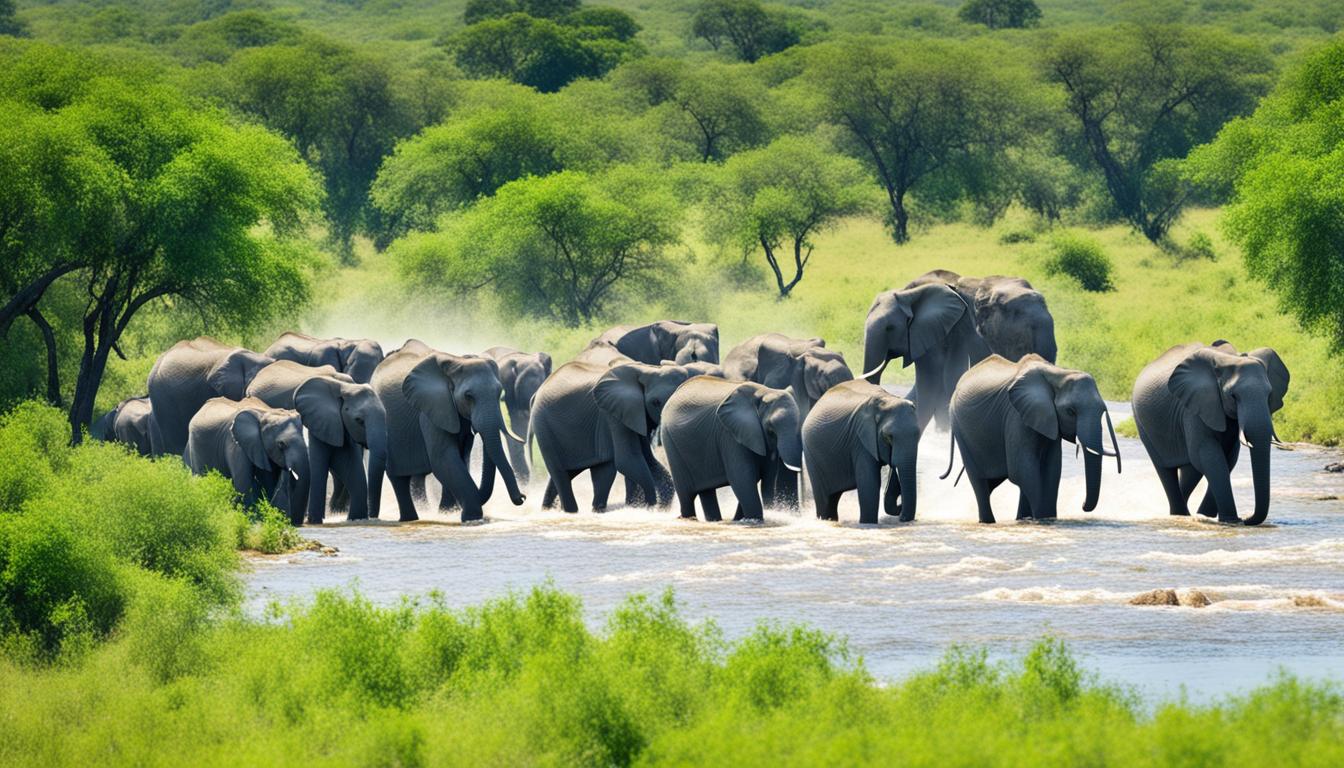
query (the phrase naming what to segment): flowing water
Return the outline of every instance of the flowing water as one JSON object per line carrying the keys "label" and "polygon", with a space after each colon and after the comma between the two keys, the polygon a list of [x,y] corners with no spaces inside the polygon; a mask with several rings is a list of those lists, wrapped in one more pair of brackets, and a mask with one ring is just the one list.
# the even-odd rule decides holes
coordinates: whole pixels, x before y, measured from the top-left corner
{"label": "flowing water", "polygon": [[[764,525],[681,521],[673,511],[622,510],[571,515],[540,510],[541,487],[533,485],[526,506],[513,508],[500,487],[486,510],[487,522],[465,526],[437,513],[416,524],[331,522],[303,533],[339,550],[335,557],[308,553],[256,561],[249,579],[252,610],[260,611],[270,600],[308,597],[316,588],[356,586],[365,596],[385,604],[438,589],[450,605],[467,605],[547,581],[582,597],[595,627],[628,593],[674,590],[691,618],[712,618],[732,638],[763,620],[809,624],[843,636],[872,672],[889,680],[931,665],[952,643],[984,647],[995,657],[1013,657],[1046,633],[1063,638],[1102,679],[1128,683],[1153,698],[1172,698],[1184,691],[1195,701],[1240,691],[1270,680],[1280,667],[1301,676],[1344,680],[1344,501],[1344,475],[1321,471],[1339,452],[1304,446],[1273,453],[1273,499],[1269,522],[1257,528],[1222,526],[1204,519],[1168,517],[1160,486],[1138,440],[1121,439],[1123,475],[1107,460],[1098,510],[1084,514],[1082,462],[1066,452],[1057,523],[1014,522],[1018,491],[1007,482],[993,495],[998,525],[979,525],[969,484],[937,479],[947,462],[947,433],[930,432],[921,446],[919,520],[905,525],[885,516],[878,527],[859,527],[853,494],[846,495],[839,524],[818,522],[810,512],[768,511]],[[1197,590],[1211,602],[1207,607],[1130,605],[1131,598],[1149,590],[1170,588],[1186,600]],[[1253,503],[1246,455],[1233,480],[1243,517]],[[1129,415],[1126,403],[1111,406],[1116,422]],[[734,505],[726,488],[719,497],[726,514]],[[396,513],[388,488],[382,509]]]}

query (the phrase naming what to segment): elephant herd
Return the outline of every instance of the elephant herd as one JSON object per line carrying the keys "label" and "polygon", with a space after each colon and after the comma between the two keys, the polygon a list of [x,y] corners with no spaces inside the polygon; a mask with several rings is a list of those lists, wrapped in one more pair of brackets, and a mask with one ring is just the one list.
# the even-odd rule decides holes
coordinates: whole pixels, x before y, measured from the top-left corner
{"label": "elephant herd", "polygon": [[[767,333],[744,340],[721,357],[717,325],[669,320],[611,329],[597,337],[573,360],[553,369],[550,355],[495,346],[479,354],[447,354],[414,339],[386,355],[374,340],[321,339],[289,332],[261,353],[203,338],[180,342],[159,357],[148,378],[148,396],[125,400],[95,424],[94,436],[127,443],[146,455],[178,454],[199,475],[213,470],[230,479],[245,504],[268,499],[297,523],[322,523],[328,508],[344,509],[351,520],[379,517],[384,480],[392,486],[401,521],[415,520],[431,473],[442,487],[439,509],[459,509],[462,521],[479,520],[499,476],[513,505],[523,504],[531,457],[539,453],[548,475],[541,506],[579,512],[572,481],[585,470],[591,476],[593,510],[605,510],[616,478],[622,477],[627,506],[666,506],[675,498],[682,517],[721,520],[717,490],[729,486],[737,502],[734,520],[760,520],[768,506],[796,506],[804,477],[819,518],[836,520],[842,494],[856,490],[861,524],[876,524],[879,508],[907,523],[916,517],[918,441],[931,420],[951,430],[950,476],[958,447],[982,523],[994,523],[989,494],[1006,479],[1019,488],[1018,520],[1055,518],[1065,440],[1084,453],[1086,512],[1097,505],[1104,458],[1121,458],[1110,415],[1092,375],[1057,366],[1054,322],[1043,296],[1024,279],[999,276],[973,279],[940,269],[876,297],[864,322],[864,367],[859,377],[824,341]],[[1268,515],[1270,446],[1277,441],[1270,416],[1282,406],[1290,375],[1278,354],[1266,347],[1242,354],[1225,341],[1172,347],[1142,370],[1133,388],[1133,413],[1140,439],[1153,462],[1173,515],[1189,515],[1188,500],[1201,478],[1209,487],[1197,511],[1226,523],[1261,524]],[[1251,452],[1255,506],[1250,518],[1238,518],[1229,478],[1243,443]],[[905,398],[877,385],[888,363],[915,367],[915,386]],[[479,438],[482,456],[479,482],[469,472],[471,451]]]}

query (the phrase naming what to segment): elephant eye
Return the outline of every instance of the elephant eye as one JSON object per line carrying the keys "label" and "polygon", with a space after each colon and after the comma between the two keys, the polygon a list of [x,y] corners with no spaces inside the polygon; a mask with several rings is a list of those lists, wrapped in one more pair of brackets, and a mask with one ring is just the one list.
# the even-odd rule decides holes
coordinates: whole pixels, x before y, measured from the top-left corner
{"label": "elephant eye", "polygon": [[284,441],[280,441],[276,444],[281,451],[286,450],[288,444]]}

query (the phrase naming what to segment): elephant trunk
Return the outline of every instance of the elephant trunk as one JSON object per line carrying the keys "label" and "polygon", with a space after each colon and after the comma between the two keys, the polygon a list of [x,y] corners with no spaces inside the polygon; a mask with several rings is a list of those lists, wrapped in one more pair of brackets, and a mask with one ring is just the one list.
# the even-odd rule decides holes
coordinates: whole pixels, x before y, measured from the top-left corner
{"label": "elephant trunk", "polygon": [[1273,434],[1272,424],[1267,408],[1254,410],[1244,407],[1239,408],[1238,421],[1250,447],[1255,504],[1252,515],[1243,521],[1247,525],[1257,525],[1263,523],[1267,517],[1269,509],[1270,453]]}
{"label": "elephant trunk", "polygon": [[306,449],[301,445],[288,447],[285,458],[286,465],[282,482],[290,484],[289,507],[286,511],[293,526],[302,526],[311,488],[310,462]]}
{"label": "elephant trunk", "polygon": [[916,475],[917,459],[917,445],[912,445],[898,450],[894,445],[892,451],[892,471],[896,472],[900,485],[901,492],[900,505],[900,519],[904,522],[909,522],[915,519],[917,508],[917,479]]}
{"label": "elephant trunk", "polygon": [[368,446],[367,489],[368,497],[368,513],[370,518],[378,518],[380,513],[382,489],[387,463],[387,442],[386,429],[370,430]]}
{"label": "elephant trunk", "polygon": [[1052,322],[1038,327],[1035,332],[1034,351],[1053,365],[1056,361],[1058,351]]}
{"label": "elephant trunk", "polygon": [[483,451],[499,473],[513,504],[518,507],[525,501],[525,497],[519,489],[514,472],[505,452],[503,444],[504,425],[498,402],[494,401],[477,406],[473,419],[473,427],[481,437]]}
{"label": "elephant trunk", "polygon": [[870,328],[865,331],[864,348],[864,361],[862,378],[873,384],[880,384],[881,377],[889,361],[888,348],[884,332]]}
{"label": "elephant trunk", "polygon": [[1077,440],[1084,448],[1084,462],[1086,489],[1083,511],[1090,512],[1096,508],[1099,497],[1104,446],[1102,440],[1101,416],[1097,414],[1095,418],[1079,418]]}

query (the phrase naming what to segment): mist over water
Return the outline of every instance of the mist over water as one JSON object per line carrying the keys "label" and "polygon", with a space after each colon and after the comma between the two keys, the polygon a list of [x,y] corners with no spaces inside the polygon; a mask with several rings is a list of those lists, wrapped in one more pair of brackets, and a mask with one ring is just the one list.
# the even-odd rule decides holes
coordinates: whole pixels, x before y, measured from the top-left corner
{"label": "mist over water", "polygon": [[[437,589],[451,606],[465,606],[546,581],[581,596],[595,624],[631,592],[658,593],[671,586],[691,617],[713,619],[732,637],[765,620],[813,625],[844,637],[877,676],[893,678],[933,663],[952,643],[986,647],[996,658],[1020,653],[1045,633],[1061,637],[1104,679],[1127,683],[1154,697],[1206,699],[1265,683],[1280,667],[1302,676],[1344,678],[1344,476],[1321,471],[1340,452],[1305,446],[1273,453],[1273,498],[1269,522],[1257,528],[1222,526],[1205,519],[1168,517],[1160,485],[1138,440],[1119,438],[1125,472],[1117,476],[1112,458],[1104,466],[1100,504],[1095,512],[1083,513],[1083,463],[1066,444],[1057,523],[1016,522],[1017,488],[1005,482],[993,495],[997,526],[979,525],[969,484],[937,479],[948,463],[948,434],[931,430],[921,443],[919,520],[907,525],[885,516],[877,527],[858,526],[855,494],[846,494],[839,524],[817,521],[810,510],[768,510],[764,525],[681,521],[674,510],[624,510],[619,479],[612,509],[602,515],[587,511],[588,476],[575,480],[582,511],[576,515],[541,510],[542,482],[534,477],[525,506],[512,507],[500,484],[486,509],[486,523],[464,526],[421,505],[421,523],[343,523],[338,515],[303,534],[340,549],[334,558],[310,553],[256,561],[249,578],[250,608],[258,613],[270,600],[307,599],[316,588],[356,586],[368,598],[387,604]],[[1153,589],[1173,589],[1184,598],[1198,591],[1211,602],[1207,607],[1130,605],[1131,598]],[[1232,480],[1243,517],[1253,505],[1249,465],[1244,456]],[[383,511],[395,518],[396,504],[389,486],[384,487]],[[1109,404],[1116,423],[1129,416],[1128,403]],[[736,503],[724,488],[719,497],[727,517]],[[454,351],[482,349],[491,341],[442,347]],[[438,485],[429,480],[429,496],[437,502]]]}

